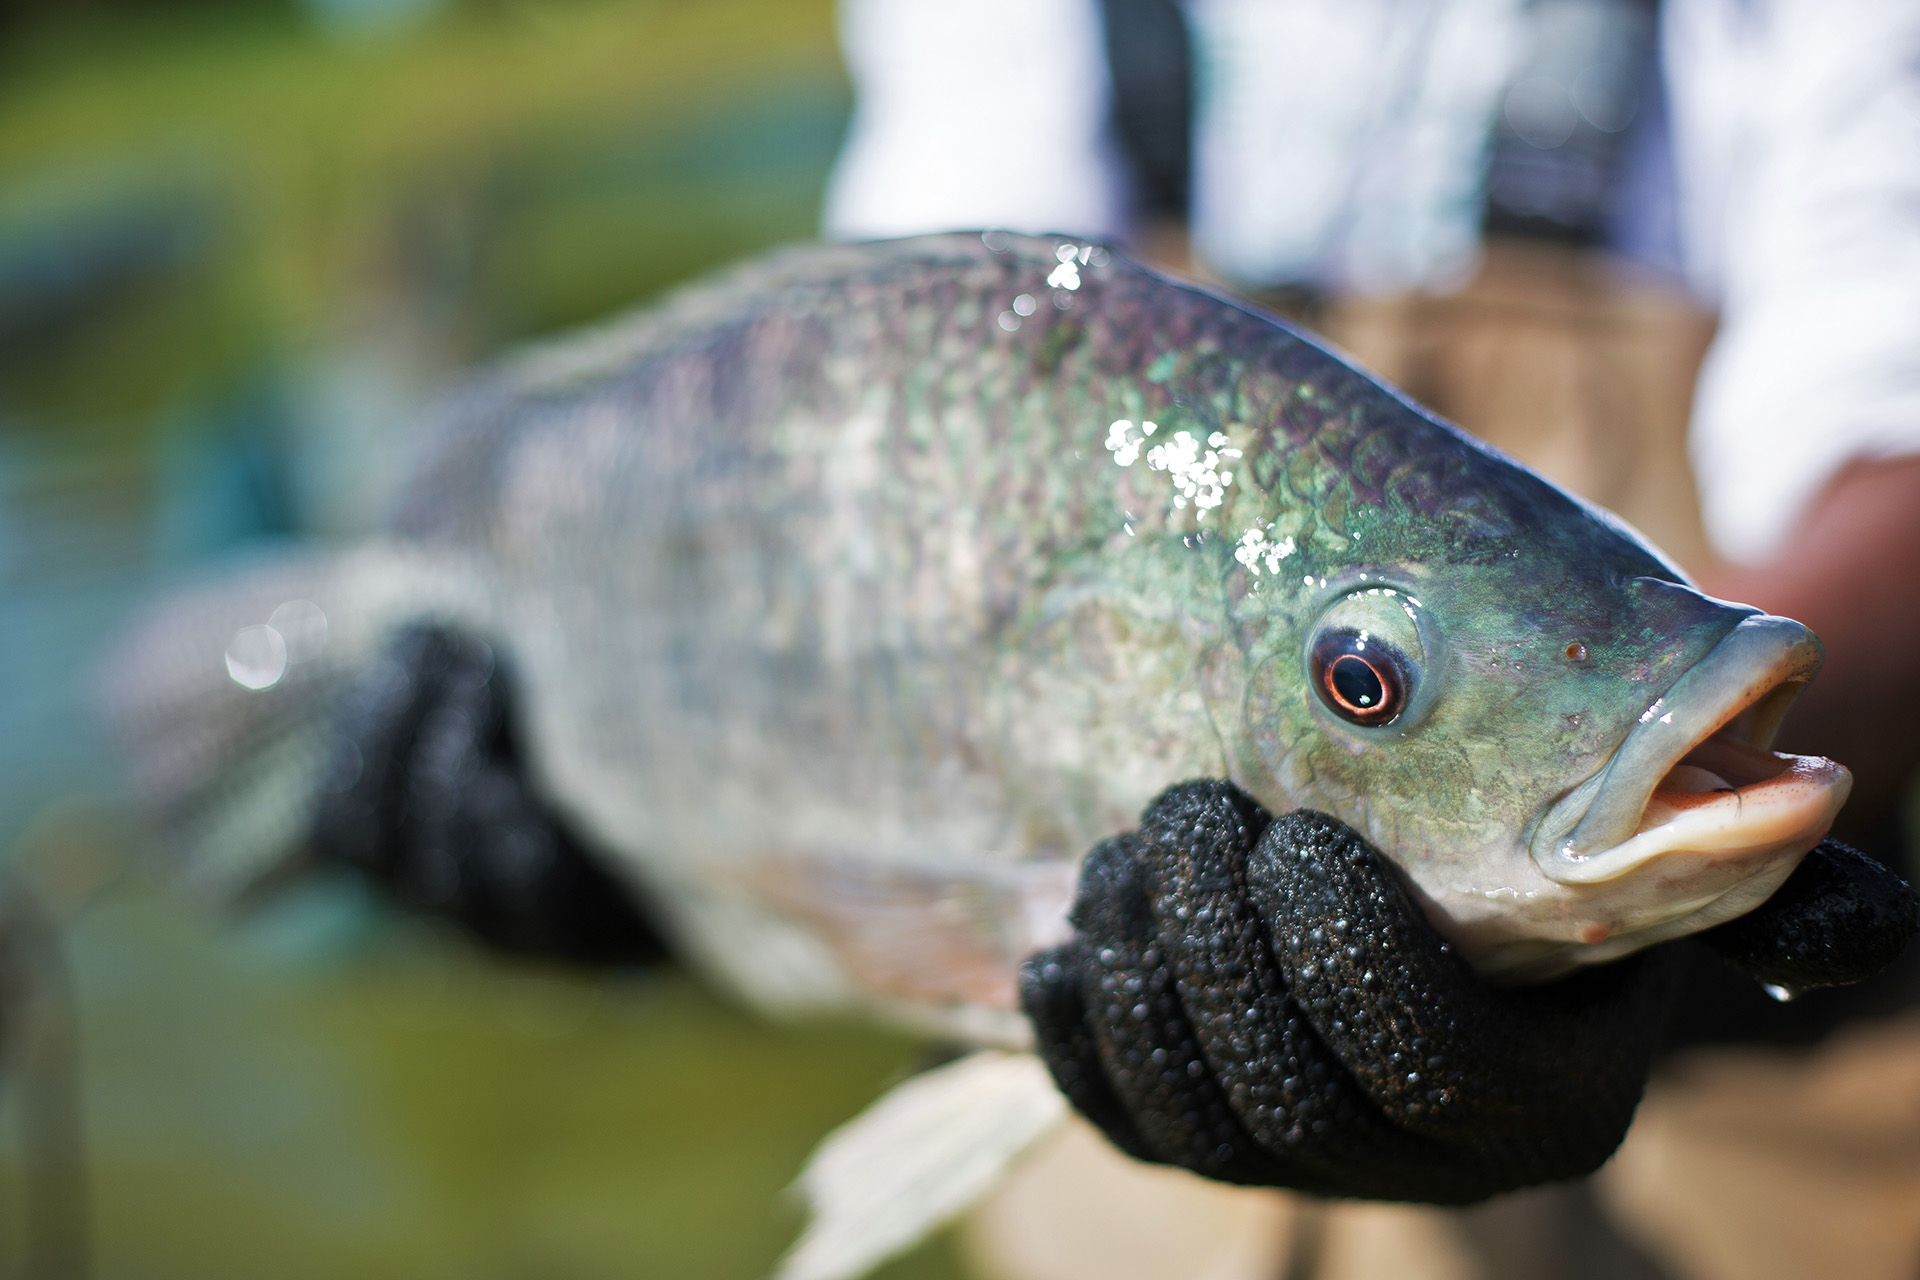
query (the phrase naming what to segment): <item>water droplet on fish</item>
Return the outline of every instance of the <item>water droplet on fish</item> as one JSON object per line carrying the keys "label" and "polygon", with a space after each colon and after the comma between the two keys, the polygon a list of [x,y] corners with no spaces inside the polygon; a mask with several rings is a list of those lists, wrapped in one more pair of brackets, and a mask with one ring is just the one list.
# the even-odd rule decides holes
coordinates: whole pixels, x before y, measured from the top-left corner
{"label": "water droplet on fish", "polygon": [[1782,984],[1763,983],[1763,988],[1769,996],[1775,1000],[1783,1003],[1792,1001],[1800,994],[1799,990]]}

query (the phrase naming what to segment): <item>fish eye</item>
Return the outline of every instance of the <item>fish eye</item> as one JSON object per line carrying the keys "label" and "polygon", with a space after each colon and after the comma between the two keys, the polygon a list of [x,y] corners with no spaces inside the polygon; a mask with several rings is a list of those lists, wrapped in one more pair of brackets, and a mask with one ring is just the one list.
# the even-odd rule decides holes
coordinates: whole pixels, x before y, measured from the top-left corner
{"label": "fish eye", "polygon": [[1317,694],[1331,712],[1356,725],[1373,726],[1388,723],[1404,710],[1410,692],[1409,665],[1395,648],[1364,632],[1342,628],[1325,630],[1315,642],[1310,657],[1310,669]]}

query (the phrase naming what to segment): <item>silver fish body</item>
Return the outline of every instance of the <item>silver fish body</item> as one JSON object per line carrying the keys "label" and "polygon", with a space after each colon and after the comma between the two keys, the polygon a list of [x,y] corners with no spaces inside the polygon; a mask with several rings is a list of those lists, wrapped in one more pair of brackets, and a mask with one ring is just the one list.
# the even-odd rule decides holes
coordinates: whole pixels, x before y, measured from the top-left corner
{"label": "silver fish body", "polygon": [[[988,235],[797,251],[757,264],[605,331],[526,356],[474,384],[441,429],[387,540],[322,568],[262,585],[200,630],[217,639],[293,592],[316,602],[342,638],[314,673],[364,665],[384,629],[415,616],[440,617],[489,638],[516,677],[535,785],[667,912],[683,942],[743,990],[778,1008],[855,1001],[988,1040],[1019,1040],[1011,982],[1019,958],[1058,935],[1078,858],[1176,780],[1230,776],[1275,811],[1311,805],[1360,828],[1402,868],[1438,926],[1490,975],[1534,979],[1719,921],[1759,903],[1824,832],[1847,789],[1844,769],[1765,751],[1786,704],[1818,665],[1818,643],[1799,625],[1703,597],[1629,530],[1477,444],[1275,321],[1068,240]],[[1334,668],[1362,676],[1360,700],[1393,695],[1392,708],[1343,703]]]}

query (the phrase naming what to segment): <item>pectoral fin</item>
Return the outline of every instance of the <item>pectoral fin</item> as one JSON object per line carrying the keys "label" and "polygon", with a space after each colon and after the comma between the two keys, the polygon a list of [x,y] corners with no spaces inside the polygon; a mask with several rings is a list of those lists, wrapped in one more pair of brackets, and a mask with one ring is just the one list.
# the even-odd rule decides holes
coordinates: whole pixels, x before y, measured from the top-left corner
{"label": "pectoral fin", "polygon": [[915,1244],[980,1199],[1017,1160],[1065,1119],[1068,1107],[1043,1064],[1034,1054],[981,1051],[907,1080],[829,1136],[818,1146],[796,1184],[811,1209],[809,1224],[776,1273],[776,1280],[851,1280]]}

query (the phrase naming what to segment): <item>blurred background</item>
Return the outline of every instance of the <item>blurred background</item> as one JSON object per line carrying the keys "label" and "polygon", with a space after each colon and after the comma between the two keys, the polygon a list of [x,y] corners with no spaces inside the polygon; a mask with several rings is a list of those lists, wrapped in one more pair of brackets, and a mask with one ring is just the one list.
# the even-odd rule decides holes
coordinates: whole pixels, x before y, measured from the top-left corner
{"label": "blurred background", "polygon": [[[0,830],[11,884],[29,883],[62,943],[12,964],[70,992],[81,1133],[62,1128],[59,1008],[28,1010],[8,1028],[36,1027],[31,1062],[15,1035],[0,1095],[0,1275],[75,1274],[83,1244],[97,1276],[738,1277],[765,1274],[801,1220],[781,1193],[818,1137],[866,1104],[918,1049],[865,1026],[767,1027],[680,975],[590,974],[495,961],[462,938],[381,908],[354,882],[306,883],[238,919],[181,897],[116,805],[114,764],[91,708],[98,666],[132,604],[159,585],[278,539],[362,529],[379,513],[410,416],[455,371],[513,342],[609,315],[703,269],[815,233],[822,189],[850,108],[828,0],[9,0],[0,13]],[[952,1275],[939,1242],[885,1274]]]}

